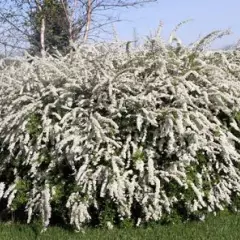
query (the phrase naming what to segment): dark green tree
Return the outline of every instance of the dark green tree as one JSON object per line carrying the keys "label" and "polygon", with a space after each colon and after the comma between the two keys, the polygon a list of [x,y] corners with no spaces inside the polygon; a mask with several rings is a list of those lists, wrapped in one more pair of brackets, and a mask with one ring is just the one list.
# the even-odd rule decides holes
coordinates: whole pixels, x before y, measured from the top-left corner
{"label": "dark green tree", "polygon": [[[32,29],[32,33],[29,37],[30,47],[29,53],[33,55],[38,55],[41,51],[42,46],[41,45],[41,22],[44,17],[45,23],[45,29],[44,34],[45,48],[49,54],[54,53],[55,49],[59,50],[61,53],[66,54],[69,49],[69,27],[66,15],[67,1],[53,0],[44,0],[42,5],[41,10],[37,9],[30,14],[30,21]],[[62,4],[64,1],[64,5]]]}

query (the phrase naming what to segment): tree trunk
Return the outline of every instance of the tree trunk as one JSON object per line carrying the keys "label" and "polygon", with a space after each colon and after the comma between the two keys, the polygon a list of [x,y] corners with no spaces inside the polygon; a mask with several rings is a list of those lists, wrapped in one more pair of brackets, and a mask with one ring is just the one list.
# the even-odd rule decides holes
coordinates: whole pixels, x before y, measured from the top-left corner
{"label": "tree trunk", "polygon": [[43,16],[41,22],[41,31],[40,35],[41,49],[41,53],[42,57],[45,57],[46,53],[45,52],[45,16]]}
{"label": "tree trunk", "polygon": [[84,36],[84,42],[86,42],[88,38],[88,36],[91,20],[91,4],[92,6],[91,0],[88,0],[87,11],[87,19],[85,31]]}

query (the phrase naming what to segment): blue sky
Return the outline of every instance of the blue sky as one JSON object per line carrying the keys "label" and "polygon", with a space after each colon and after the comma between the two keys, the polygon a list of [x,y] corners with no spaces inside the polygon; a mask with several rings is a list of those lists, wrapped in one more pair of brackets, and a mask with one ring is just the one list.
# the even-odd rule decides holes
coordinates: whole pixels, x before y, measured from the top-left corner
{"label": "blue sky", "polygon": [[133,33],[133,29],[135,28],[138,35],[141,37],[148,35],[151,31],[154,32],[157,28],[159,21],[163,21],[164,25],[162,33],[163,38],[167,39],[172,29],[179,23],[184,20],[193,19],[193,21],[185,25],[178,31],[178,35],[185,44],[195,41],[200,36],[204,36],[214,30],[222,30],[230,28],[233,32],[231,36],[226,36],[220,40],[218,40],[213,44],[213,48],[217,48],[236,43],[239,38],[240,40],[240,0],[183,0],[158,0],[158,2],[146,5],[141,8],[135,8],[123,9],[116,11],[120,14],[120,18],[125,20],[125,21],[115,24],[116,29],[121,39],[126,40],[132,39]]}

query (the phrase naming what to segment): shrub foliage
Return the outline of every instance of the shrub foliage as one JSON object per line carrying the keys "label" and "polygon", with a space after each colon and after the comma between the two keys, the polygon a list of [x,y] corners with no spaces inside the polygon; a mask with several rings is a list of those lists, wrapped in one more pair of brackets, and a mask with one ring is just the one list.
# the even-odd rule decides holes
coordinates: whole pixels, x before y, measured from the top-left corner
{"label": "shrub foliage", "polygon": [[46,228],[49,224],[52,216],[56,216],[79,230],[85,224],[104,224],[108,227],[126,221],[123,226],[152,221],[167,221],[176,215],[184,219],[194,217],[201,218],[207,213],[231,208],[236,211],[239,207],[240,181],[240,55],[239,51],[217,52],[207,51],[203,48],[211,37],[223,34],[216,32],[188,48],[181,45],[176,37],[171,38],[172,43],[167,44],[157,37],[147,40],[141,48],[131,51],[121,43],[92,45],[82,45],[66,56],[51,56],[44,58],[35,57],[30,64],[25,59],[19,67],[10,66],[0,71],[0,195],[2,206],[10,211],[25,209],[28,223],[31,219],[41,217]]}

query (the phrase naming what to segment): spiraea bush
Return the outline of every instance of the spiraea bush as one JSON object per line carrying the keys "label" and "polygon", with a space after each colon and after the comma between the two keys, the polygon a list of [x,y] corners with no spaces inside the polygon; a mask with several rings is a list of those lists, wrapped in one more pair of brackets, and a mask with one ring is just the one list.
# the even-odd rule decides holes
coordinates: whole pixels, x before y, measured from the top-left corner
{"label": "spiraea bush", "polygon": [[0,89],[0,185],[1,211],[7,208],[9,212],[25,211],[27,222],[41,217],[46,228],[55,217],[73,226],[78,230],[88,224],[105,225],[110,228],[117,223],[125,227],[152,221],[163,222],[178,217],[183,220],[195,217],[200,219],[210,212],[214,213],[220,210],[230,209],[237,211],[240,206],[240,53],[236,51],[221,52],[207,51],[205,47],[209,40],[221,36],[223,32],[215,32],[189,47],[184,47],[173,34],[169,45],[157,37],[149,39],[139,49],[131,50],[131,45],[118,43],[108,44],[82,45],[66,56],[59,56],[40,58],[35,57],[31,63],[24,59],[19,67],[9,66],[1,70]]}

